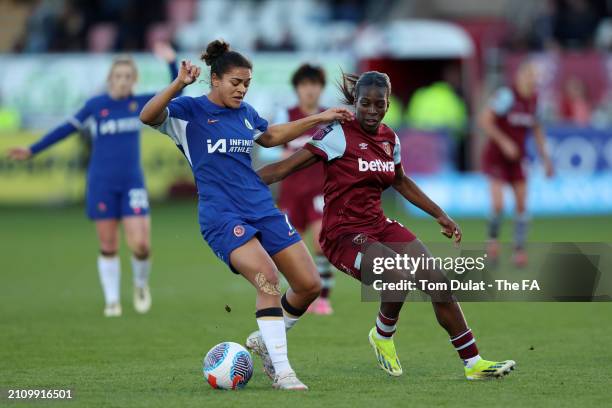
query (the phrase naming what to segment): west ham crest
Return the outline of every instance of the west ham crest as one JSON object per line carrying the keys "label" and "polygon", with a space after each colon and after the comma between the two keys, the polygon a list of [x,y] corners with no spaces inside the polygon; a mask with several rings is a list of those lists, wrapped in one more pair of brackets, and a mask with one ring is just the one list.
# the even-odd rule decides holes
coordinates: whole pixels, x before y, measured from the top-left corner
{"label": "west ham crest", "polygon": [[382,146],[384,150],[387,154],[387,155],[391,156],[391,150],[389,142],[384,142],[383,141]]}

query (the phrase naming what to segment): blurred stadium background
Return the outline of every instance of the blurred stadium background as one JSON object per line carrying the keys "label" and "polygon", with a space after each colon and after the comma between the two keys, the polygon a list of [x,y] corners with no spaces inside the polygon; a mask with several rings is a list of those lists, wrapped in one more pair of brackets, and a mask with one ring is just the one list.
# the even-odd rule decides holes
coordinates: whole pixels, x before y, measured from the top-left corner
{"label": "blurred stadium background", "polygon": [[[247,99],[268,119],[279,109],[296,102],[289,80],[292,71],[305,60],[324,65],[330,80],[322,101],[328,107],[338,103],[338,93],[333,85],[341,69],[348,72],[374,69],[390,73],[394,88],[393,104],[385,120],[402,136],[404,166],[436,200],[456,216],[485,216],[489,205],[485,181],[477,173],[483,138],[474,124],[475,114],[497,86],[510,83],[517,64],[528,56],[539,64],[541,110],[558,176],[550,182],[545,181],[531,145],[530,211],[536,215],[577,215],[612,213],[612,58],[612,2],[604,0],[509,1],[505,0],[324,1],[312,0],[153,0],[147,1],[3,0],[0,4],[0,148],[27,143],[74,112],[89,97],[103,90],[112,54],[126,51],[136,56],[140,73],[138,91],[155,91],[168,82],[167,68],[148,52],[155,41],[170,41],[179,51],[179,57],[197,60],[206,42],[221,36],[254,59],[254,80]],[[25,165],[0,158],[0,203],[72,203],[82,201],[84,180],[82,176],[87,160],[87,138],[72,138]],[[147,129],[143,141],[143,163],[152,198],[159,200],[189,192],[190,175],[183,160],[163,138]],[[207,86],[188,87],[188,95],[204,92]]]}

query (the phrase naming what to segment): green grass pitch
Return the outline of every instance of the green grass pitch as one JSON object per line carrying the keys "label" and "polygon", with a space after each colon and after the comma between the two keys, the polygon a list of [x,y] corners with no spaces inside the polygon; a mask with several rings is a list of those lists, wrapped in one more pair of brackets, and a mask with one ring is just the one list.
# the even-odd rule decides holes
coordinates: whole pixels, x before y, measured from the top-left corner
{"label": "green grass pitch", "polygon": [[[437,324],[429,303],[408,303],[400,320],[396,343],[405,371],[403,377],[391,378],[378,369],[366,337],[376,313],[375,303],[361,303],[358,284],[339,272],[333,297],[335,313],[332,317],[307,316],[288,334],[290,359],[300,378],[312,388],[309,392],[288,394],[272,390],[256,358],[254,376],[245,390],[234,392],[213,391],[203,380],[200,363],[206,351],[220,341],[242,342],[256,326],[254,318],[254,292],[247,282],[231,274],[213,255],[200,237],[195,203],[154,205],[153,212],[153,240],[154,268],[152,278],[153,308],[147,316],[136,315],[131,306],[131,274],[127,252],[122,248],[122,299],[124,316],[115,320],[102,317],[102,296],[96,269],[97,248],[93,225],[86,220],[82,208],[0,208],[0,389],[4,390],[0,406],[90,407],[343,406],[604,406],[610,403],[612,352],[612,305],[608,303],[469,303],[462,305],[485,358],[517,360],[517,370],[504,380],[470,383],[462,377],[462,367],[443,330]],[[540,241],[610,241],[609,218],[536,219],[533,224],[531,238]],[[6,388],[73,388],[73,402],[7,402]],[[439,230],[433,221],[398,217],[424,240],[438,240]],[[484,221],[462,221],[466,240],[475,241],[484,239]],[[507,223],[504,233],[509,237],[511,232]]]}

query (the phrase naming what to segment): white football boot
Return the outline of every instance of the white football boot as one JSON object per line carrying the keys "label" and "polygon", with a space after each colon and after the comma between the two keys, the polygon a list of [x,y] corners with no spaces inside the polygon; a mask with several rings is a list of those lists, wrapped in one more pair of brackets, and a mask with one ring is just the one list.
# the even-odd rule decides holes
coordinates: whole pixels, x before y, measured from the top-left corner
{"label": "white football boot", "polygon": [[142,288],[134,287],[134,293],[133,298],[134,308],[138,313],[142,314],[146,313],[150,310],[152,301],[149,287],[148,285]]}
{"label": "white football boot", "polygon": [[252,332],[247,338],[245,345],[248,350],[257,355],[261,358],[264,373],[271,379],[275,380],[275,370],[268,352],[264,341],[259,330]]}
{"label": "white football boot", "polygon": [[105,306],[104,312],[104,316],[107,317],[118,317],[122,315],[122,309],[120,304],[118,303],[113,303]]}
{"label": "white football boot", "polygon": [[289,372],[276,375],[272,386],[276,389],[283,390],[301,390],[305,391],[309,388],[299,380],[296,375],[294,371],[289,371]]}

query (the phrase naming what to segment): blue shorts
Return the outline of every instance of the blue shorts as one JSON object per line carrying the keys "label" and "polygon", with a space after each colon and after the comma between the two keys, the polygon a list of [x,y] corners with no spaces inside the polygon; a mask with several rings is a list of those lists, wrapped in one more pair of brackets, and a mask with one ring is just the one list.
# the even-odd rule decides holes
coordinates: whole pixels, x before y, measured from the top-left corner
{"label": "blue shorts", "polygon": [[218,258],[228,265],[232,272],[238,273],[232,266],[230,262],[230,255],[232,251],[244,244],[254,237],[258,239],[267,253],[271,256],[292,245],[302,240],[297,230],[290,223],[287,216],[279,211],[277,215],[266,216],[256,220],[245,221],[238,216],[226,218],[214,226],[205,228],[202,232],[204,238]]}
{"label": "blue shorts", "polygon": [[121,219],[128,216],[143,216],[149,214],[149,205],[147,192],[143,183],[135,183],[124,186],[117,186],[107,185],[100,183],[90,183],[87,187],[86,200],[87,216],[92,220],[115,219]]}

